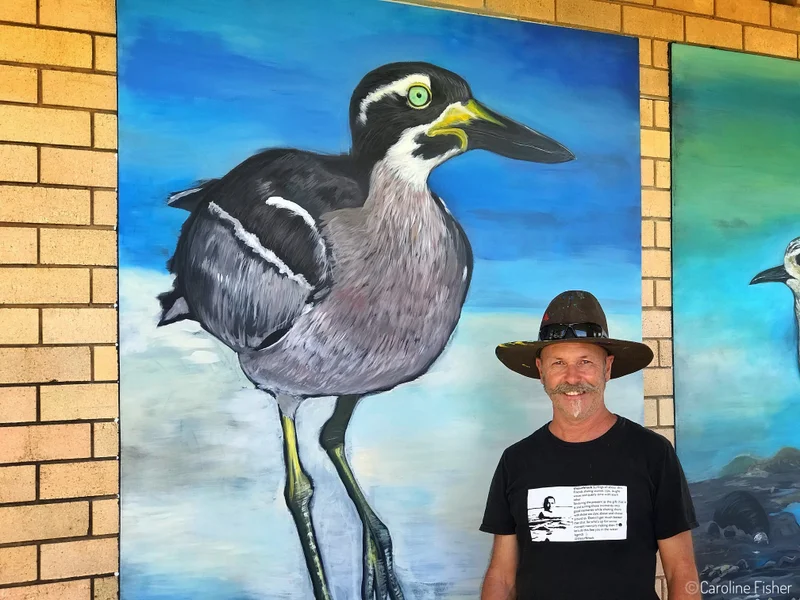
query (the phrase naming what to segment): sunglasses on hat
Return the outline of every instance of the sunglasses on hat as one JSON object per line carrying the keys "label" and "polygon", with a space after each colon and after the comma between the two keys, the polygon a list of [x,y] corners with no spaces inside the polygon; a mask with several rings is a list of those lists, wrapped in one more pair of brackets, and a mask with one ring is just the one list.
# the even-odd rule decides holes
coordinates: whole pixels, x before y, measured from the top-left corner
{"label": "sunglasses on hat", "polygon": [[608,333],[599,325],[595,323],[573,323],[563,324],[558,323],[542,326],[539,333],[539,341],[550,341],[577,338],[608,338]]}

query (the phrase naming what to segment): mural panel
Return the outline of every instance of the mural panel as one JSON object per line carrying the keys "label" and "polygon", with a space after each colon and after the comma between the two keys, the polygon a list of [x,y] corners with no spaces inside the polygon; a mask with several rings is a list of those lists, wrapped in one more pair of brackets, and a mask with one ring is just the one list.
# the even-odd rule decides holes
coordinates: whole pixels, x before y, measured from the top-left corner
{"label": "mural panel", "polygon": [[[494,347],[507,339],[534,338],[548,299],[567,289],[588,289],[602,301],[615,336],[641,339],[638,44],[634,39],[377,2],[293,2],[281,7],[238,0],[121,0],[119,4],[120,92],[120,270],[122,425],[122,591],[124,600],[224,600],[332,598],[476,598],[490,549],[491,537],[477,531],[492,472],[503,449],[549,420],[550,404],[539,386],[509,374],[494,356]],[[641,375],[608,384],[609,406],[621,415],[642,422]]]}
{"label": "mural panel", "polygon": [[694,47],[673,45],[673,221],[676,447],[690,483],[700,525],[693,535],[705,598],[759,597],[779,599],[800,597],[800,529],[796,520],[800,512],[800,379],[797,323],[800,286],[800,179],[797,172],[800,161],[800,63]]}

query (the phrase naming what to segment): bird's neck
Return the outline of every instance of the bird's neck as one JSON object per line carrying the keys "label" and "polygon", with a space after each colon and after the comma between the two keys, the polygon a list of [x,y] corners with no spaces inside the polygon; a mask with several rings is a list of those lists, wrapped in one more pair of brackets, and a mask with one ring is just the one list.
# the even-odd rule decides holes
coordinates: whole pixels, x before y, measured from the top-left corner
{"label": "bird's neck", "polygon": [[369,191],[365,206],[369,215],[377,222],[392,222],[398,220],[405,222],[415,221],[437,210],[427,182],[429,172],[419,172],[405,165],[399,165],[387,157],[377,162],[371,172]]}

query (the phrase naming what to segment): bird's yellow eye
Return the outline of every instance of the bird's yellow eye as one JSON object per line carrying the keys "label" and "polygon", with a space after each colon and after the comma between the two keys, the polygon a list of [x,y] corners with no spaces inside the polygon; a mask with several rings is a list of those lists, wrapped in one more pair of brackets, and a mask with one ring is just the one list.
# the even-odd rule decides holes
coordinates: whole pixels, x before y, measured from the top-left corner
{"label": "bird's yellow eye", "polygon": [[427,107],[430,103],[431,99],[431,92],[427,87],[421,84],[416,84],[409,88],[407,97],[408,103],[411,107],[419,109]]}

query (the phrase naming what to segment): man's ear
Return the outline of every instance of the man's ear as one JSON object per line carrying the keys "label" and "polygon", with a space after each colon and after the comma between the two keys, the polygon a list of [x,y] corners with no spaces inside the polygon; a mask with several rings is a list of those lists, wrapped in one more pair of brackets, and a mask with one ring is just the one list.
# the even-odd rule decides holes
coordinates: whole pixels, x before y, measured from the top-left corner
{"label": "man's ear", "polygon": [[611,370],[614,359],[613,355],[609,354],[606,358],[606,368],[605,379],[607,383],[610,380],[611,376]]}

